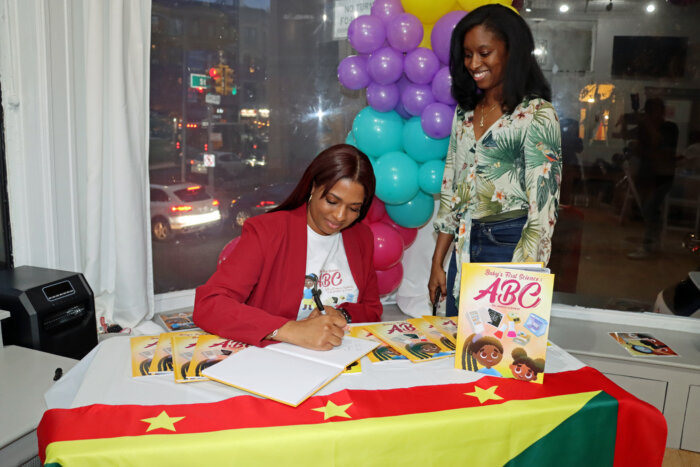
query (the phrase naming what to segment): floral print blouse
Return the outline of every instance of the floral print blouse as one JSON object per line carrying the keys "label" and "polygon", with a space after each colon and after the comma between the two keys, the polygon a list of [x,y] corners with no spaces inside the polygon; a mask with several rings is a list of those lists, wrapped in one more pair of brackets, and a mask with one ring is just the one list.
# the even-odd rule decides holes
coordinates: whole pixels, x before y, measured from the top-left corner
{"label": "floral print blouse", "polygon": [[483,219],[495,216],[505,216],[512,211],[527,211],[527,218],[521,238],[514,251],[512,262],[541,261],[547,263],[551,253],[551,238],[557,217],[561,172],[561,141],[559,119],[551,103],[539,98],[526,99],[509,114],[502,115],[477,141],[474,132],[473,111],[466,111],[458,106],[454,117],[441,190],[440,205],[434,226],[436,231],[455,235],[458,270],[463,262],[469,262],[469,237],[471,230],[471,219]]}

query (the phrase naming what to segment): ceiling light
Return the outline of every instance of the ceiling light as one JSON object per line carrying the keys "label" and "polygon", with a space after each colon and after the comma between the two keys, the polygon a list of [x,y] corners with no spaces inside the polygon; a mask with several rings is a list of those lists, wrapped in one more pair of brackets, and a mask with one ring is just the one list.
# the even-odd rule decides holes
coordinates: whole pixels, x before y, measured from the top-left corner
{"label": "ceiling light", "polygon": [[562,13],[567,13],[569,11],[569,7],[568,4],[562,4],[561,6],[560,4],[559,11]]}
{"label": "ceiling light", "polygon": [[655,4],[653,3],[649,3],[645,8],[647,13],[653,13],[656,9]]}

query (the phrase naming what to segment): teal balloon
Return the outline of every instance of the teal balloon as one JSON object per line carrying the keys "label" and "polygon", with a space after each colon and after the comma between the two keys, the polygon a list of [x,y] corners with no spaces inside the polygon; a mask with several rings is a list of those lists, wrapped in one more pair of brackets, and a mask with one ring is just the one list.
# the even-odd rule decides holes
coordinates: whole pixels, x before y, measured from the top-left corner
{"label": "teal balloon", "polygon": [[442,182],[445,163],[443,160],[433,160],[426,162],[419,167],[418,176],[418,184],[420,189],[429,194],[435,194],[440,193]]}
{"label": "teal balloon", "polygon": [[434,209],[434,201],[433,196],[427,194],[420,190],[415,197],[406,203],[397,205],[385,205],[387,213],[394,222],[403,227],[410,228],[417,228],[422,226],[429,221],[432,217]]}
{"label": "teal balloon", "polygon": [[418,181],[418,164],[406,154],[402,152],[390,152],[379,157],[374,165],[376,184],[375,194],[379,199],[388,204],[400,204],[405,203],[415,197],[419,190]]}
{"label": "teal balloon", "polygon": [[438,139],[431,138],[422,130],[421,119],[419,116],[414,116],[404,123],[402,134],[402,143],[406,153],[419,163],[435,160],[444,159],[447,153],[449,142],[449,137]]}
{"label": "teal balloon", "polygon": [[393,110],[386,112],[379,112],[368,106],[361,110],[354,119],[352,132],[358,148],[370,157],[378,157],[389,152],[402,150],[402,133],[404,121],[400,115]]}
{"label": "teal balloon", "polygon": [[352,130],[348,133],[348,134],[345,140],[345,144],[351,145],[356,147],[357,145]]}

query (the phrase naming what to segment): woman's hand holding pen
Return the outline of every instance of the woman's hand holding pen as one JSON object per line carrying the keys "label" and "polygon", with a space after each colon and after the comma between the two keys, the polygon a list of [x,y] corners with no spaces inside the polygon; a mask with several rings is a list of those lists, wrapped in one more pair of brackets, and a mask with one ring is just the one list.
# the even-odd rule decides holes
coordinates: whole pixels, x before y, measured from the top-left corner
{"label": "woman's hand holding pen", "polygon": [[341,344],[346,324],[346,320],[340,312],[331,307],[325,306],[326,315],[322,314],[316,308],[306,319],[299,321],[290,321],[281,327],[276,335],[275,340],[290,343],[314,350],[329,350]]}

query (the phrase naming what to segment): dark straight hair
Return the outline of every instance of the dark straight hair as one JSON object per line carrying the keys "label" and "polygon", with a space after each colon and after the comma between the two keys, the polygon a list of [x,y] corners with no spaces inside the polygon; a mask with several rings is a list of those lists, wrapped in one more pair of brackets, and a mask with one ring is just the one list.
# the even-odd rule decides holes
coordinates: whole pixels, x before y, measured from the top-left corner
{"label": "dark straight hair", "polygon": [[368,157],[358,149],[353,146],[345,144],[337,144],[322,151],[310,164],[305,171],[302,177],[288,198],[269,212],[292,210],[305,204],[308,200],[314,185],[324,187],[323,196],[325,197],[331,188],[342,179],[348,179],[362,185],[364,189],[364,197],[357,222],[361,221],[366,215],[374,195],[376,182],[372,166]]}
{"label": "dark straight hair", "polygon": [[522,17],[509,8],[498,4],[490,4],[475,9],[466,15],[456,26],[451,37],[450,52],[450,70],[452,77],[452,95],[464,110],[473,110],[481,97],[474,80],[464,65],[464,37],[474,26],[483,25],[505,43],[508,56],[504,72],[503,89],[504,107],[510,114],[525,97],[533,98],[538,97],[551,102],[551,89],[534,57],[534,40],[530,29]]}

